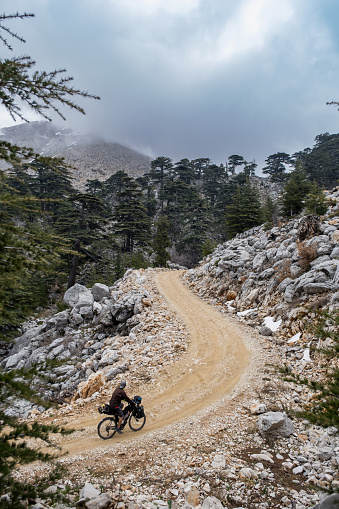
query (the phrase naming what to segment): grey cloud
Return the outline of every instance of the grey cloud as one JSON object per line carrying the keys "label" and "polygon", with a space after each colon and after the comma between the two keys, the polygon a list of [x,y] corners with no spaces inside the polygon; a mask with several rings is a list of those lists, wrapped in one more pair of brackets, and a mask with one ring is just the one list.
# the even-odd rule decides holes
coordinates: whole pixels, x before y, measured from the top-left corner
{"label": "grey cloud", "polygon": [[[16,54],[26,52],[36,59],[38,68],[52,69],[65,66],[75,79],[74,84],[101,96],[101,102],[86,101],[82,103],[87,112],[86,118],[70,113],[66,116],[71,125],[97,132],[114,141],[122,142],[153,155],[165,155],[177,160],[183,157],[209,157],[217,163],[224,162],[229,155],[237,153],[262,165],[267,156],[277,151],[293,152],[312,145],[315,136],[324,131],[336,132],[339,124],[339,113],[325,104],[327,100],[339,99],[338,80],[339,67],[336,34],[330,19],[339,8],[330,1],[310,5],[309,1],[296,1],[292,17],[287,14],[277,26],[263,25],[263,43],[246,48],[247,32],[236,33],[234,57],[221,57],[223,49],[221,41],[234,46],[234,33],[230,44],[225,26],[231,31],[237,21],[238,6],[253,5],[254,0],[201,0],[199,7],[181,16],[160,12],[147,15],[139,11],[127,13],[124,4],[113,2],[31,0],[30,9],[37,14],[35,19],[16,23],[17,31],[26,37],[27,43],[24,48],[16,44]],[[19,0],[14,9],[27,10],[27,1]],[[4,0],[3,10],[13,12],[12,1]],[[261,5],[268,0],[255,0]],[[285,8],[293,3],[285,0]]]}

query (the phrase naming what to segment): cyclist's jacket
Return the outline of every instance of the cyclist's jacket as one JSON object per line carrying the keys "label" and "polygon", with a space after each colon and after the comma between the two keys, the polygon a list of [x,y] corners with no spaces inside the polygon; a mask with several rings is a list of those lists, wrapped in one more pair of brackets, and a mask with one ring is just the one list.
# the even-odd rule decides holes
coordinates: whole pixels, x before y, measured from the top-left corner
{"label": "cyclist's jacket", "polygon": [[112,408],[116,408],[120,406],[122,400],[129,402],[127,403],[132,403],[132,400],[129,398],[124,390],[119,387],[115,389],[113,393],[110,401],[110,405]]}

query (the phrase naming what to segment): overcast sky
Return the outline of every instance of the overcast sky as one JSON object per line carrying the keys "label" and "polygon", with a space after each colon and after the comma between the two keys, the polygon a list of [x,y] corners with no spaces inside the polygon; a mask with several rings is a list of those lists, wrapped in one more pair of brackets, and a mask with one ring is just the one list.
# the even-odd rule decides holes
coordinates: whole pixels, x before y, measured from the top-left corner
{"label": "overcast sky", "polygon": [[[126,144],[153,157],[164,155],[173,159],[207,157],[219,164],[232,154],[239,154],[249,161],[256,159],[260,168],[268,156],[279,151],[291,153],[312,146],[316,135],[324,132],[339,133],[339,111],[325,102],[339,99],[339,0],[1,0],[2,11],[8,14],[17,10],[36,13],[34,19],[12,21],[10,26],[26,39],[26,45],[13,41],[14,55],[28,54],[36,60],[38,69],[51,70],[64,67],[74,78],[74,85],[101,96],[101,101],[81,101],[87,112],[86,116],[66,112],[69,126],[98,133],[108,140]],[[10,118],[0,111],[0,127],[12,125]],[[9,54],[3,47],[2,56],[6,58]]]}

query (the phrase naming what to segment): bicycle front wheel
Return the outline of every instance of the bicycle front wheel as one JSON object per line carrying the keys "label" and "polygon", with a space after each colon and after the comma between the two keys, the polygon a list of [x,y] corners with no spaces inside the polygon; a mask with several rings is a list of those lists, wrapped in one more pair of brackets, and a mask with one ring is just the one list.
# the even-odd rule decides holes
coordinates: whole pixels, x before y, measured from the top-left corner
{"label": "bicycle front wheel", "polygon": [[146,416],[144,413],[144,416],[138,419],[132,414],[130,415],[129,422],[129,426],[132,431],[138,431],[142,429],[145,424],[146,420]]}
{"label": "bicycle front wheel", "polygon": [[115,419],[111,417],[107,417],[100,421],[97,428],[98,434],[101,439],[106,440],[113,437],[115,435],[116,431],[116,426]]}

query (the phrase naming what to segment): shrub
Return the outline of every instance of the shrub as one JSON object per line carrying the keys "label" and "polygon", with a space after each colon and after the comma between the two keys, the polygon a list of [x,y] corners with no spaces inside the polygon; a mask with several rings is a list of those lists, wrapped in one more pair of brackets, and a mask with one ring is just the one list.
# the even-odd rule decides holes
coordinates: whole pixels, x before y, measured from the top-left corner
{"label": "shrub", "polygon": [[302,269],[306,272],[310,267],[310,263],[317,258],[317,250],[316,246],[307,244],[306,242],[298,242],[297,244],[297,248],[299,256],[299,264],[301,268]]}

